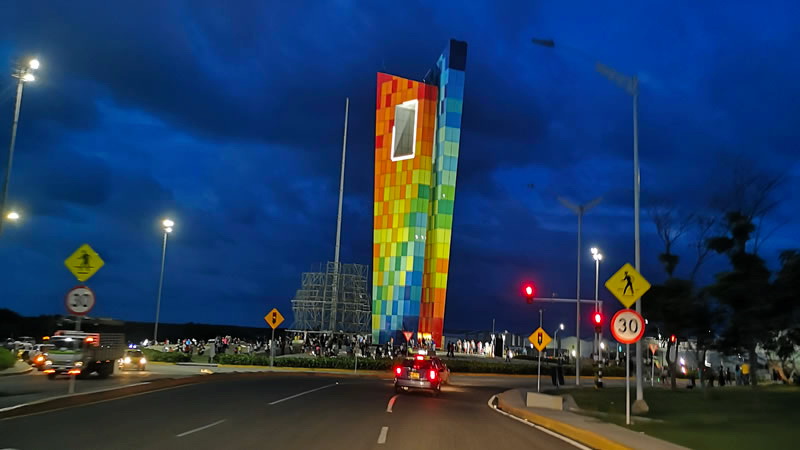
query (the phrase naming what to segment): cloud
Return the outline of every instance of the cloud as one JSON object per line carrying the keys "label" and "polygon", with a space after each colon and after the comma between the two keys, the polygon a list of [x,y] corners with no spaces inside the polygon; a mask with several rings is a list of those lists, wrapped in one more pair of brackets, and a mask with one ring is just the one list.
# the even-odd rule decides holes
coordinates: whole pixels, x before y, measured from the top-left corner
{"label": "cloud", "polygon": [[[371,264],[375,73],[380,70],[419,80],[431,67],[449,38],[466,40],[469,46],[448,304],[448,327],[488,327],[488,314],[522,331],[530,325],[516,290],[520,279],[535,279],[545,294],[571,295],[575,288],[576,217],[556,201],[557,194],[582,203],[602,195],[604,201],[584,218],[584,242],[599,245],[608,256],[602,270],[632,260],[632,98],[592,69],[595,58],[641,80],[639,127],[642,186],[643,267],[648,276],[658,280],[660,245],[644,212],[649,205],[668,200],[689,211],[707,208],[708,196],[727,185],[728,161],[750,160],[767,169],[787,172],[787,183],[770,226],[783,223],[765,249],[765,256],[798,242],[791,232],[799,222],[791,201],[798,189],[795,128],[798,37],[787,2],[769,2],[757,11],[731,4],[629,4],[467,3],[366,4],[354,1],[282,3],[240,2],[222,7],[213,2],[120,5],[97,1],[73,5],[22,3],[5,9],[6,26],[0,32],[0,57],[12,62],[22,54],[38,54],[43,63],[36,83],[26,87],[10,198],[27,219],[6,229],[0,255],[14,263],[4,275],[21,298],[6,306],[23,308],[25,313],[60,312],[59,298],[74,283],[60,263],[79,244],[91,242],[108,262],[91,284],[99,290],[99,314],[142,320],[152,319],[162,240],[159,219],[168,215],[178,223],[168,242],[164,319],[257,324],[269,305],[287,312],[302,271],[333,256],[345,96],[351,98],[342,241],[343,261]],[[10,78],[0,88],[0,122],[11,123],[14,87]],[[529,42],[532,36],[556,39],[556,49],[536,47]],[[592,292],[592,266],[587,256],[583,281],[586,296]],[[560,320],[572,310],[553,308],[546,320]],[[722,265],[711,265],[703,276],[707,279]],[[8,128],[0,128],[0,142],[8,141]]]}

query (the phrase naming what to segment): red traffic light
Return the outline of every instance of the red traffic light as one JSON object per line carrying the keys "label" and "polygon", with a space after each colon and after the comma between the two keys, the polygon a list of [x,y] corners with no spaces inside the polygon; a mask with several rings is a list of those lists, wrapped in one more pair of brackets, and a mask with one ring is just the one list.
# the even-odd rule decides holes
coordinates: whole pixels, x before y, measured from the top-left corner
{"label": "red traffic light", "polygon": [[530,284],[525,284],[523,288],[523,294],[525,295],[527,303],[529,304],[533,303],[533,299],[536,291],[534,285],[529,283]]}
{"label": "red traffic light", "polygon": [[602,314],[598,311],[597,311],[593,313],[592,319],[594,323],[595,334],[596,333],[602,333],[602,323],[603,319]]}

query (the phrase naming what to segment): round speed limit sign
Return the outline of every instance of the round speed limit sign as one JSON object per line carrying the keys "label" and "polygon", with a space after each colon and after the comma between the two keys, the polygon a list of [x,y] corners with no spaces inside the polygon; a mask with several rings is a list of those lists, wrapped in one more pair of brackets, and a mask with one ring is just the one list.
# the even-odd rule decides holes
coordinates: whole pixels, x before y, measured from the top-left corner
{"label": "round speed limit sign", "polygon": [[65,298],[65,304],[67,311],[71,314],[81,316],[88,314],[95,304],[96,299],[93,291],[85,286],[77,286],[68,292]]}
{"label": "round speed limit sign", "polygon": [[613,317],[610,326],[613,337],[619,342],[625,344],[632,344],[640,340],[644,334],[645,328],[644,318],[634,310],[628,309],[624,309],[617,312]]}

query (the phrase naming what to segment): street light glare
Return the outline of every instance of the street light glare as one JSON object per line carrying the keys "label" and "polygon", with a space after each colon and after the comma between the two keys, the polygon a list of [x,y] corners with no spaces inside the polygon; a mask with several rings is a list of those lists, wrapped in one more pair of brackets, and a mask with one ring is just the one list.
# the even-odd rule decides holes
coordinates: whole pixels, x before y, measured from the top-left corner
{"label": "street light glare", "polygon": [[22,80],[26,82],[31,82],[35,81],[35,77],[34,75],[30,73],[27,73],[23,75]]}
{"label": "street light glare", "polygon": [[171,227],[166,227],[165,230],[166,233],[171,233],[173,230],[173,228]]}
{"label": "street light glare", "polygon": [[560,330],[564,330],[564,328],[565,328],[563,323],[559,325]]}
{"label": "street light glare", "polygon": [[15,221],[19,219],[20,217],[19,213],[16,212],[16,211],[12,211],[8,213],[6,217],[7,219]]}
{"label": "street light glare", "polygon": [[34,58],[29,61],[29,67],[34,70],[36,70],[40,67],[40,63],[39,60]]}
{"label": "street light glare", "polygon": [[599,251],[596,247],[592,247],[591,250],[590,249],[592,255],[594,255],[598,254],[598,250]]}
{"label": "street light glare", "polygon": [[173,221],[169,219],[165,219],[162,221],[162,225],[166,228],[169,228],[174,227],[175,224],[174,221]]}

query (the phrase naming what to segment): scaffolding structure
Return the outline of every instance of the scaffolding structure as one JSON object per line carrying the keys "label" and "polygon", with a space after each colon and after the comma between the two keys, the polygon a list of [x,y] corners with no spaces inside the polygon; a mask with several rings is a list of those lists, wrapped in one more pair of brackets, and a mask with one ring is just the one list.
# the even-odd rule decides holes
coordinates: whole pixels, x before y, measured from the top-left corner
{"label": "scaffolding structure", "polygon": [[303,273],[300,287],[291,302],[294,318],[292,330],[314,332],[370,333],[371,327],[371,301],[368,289],[369,266],[358,264],[344,264],[333,262],[327,262],[324,272],[321,263],[318,271]]}

